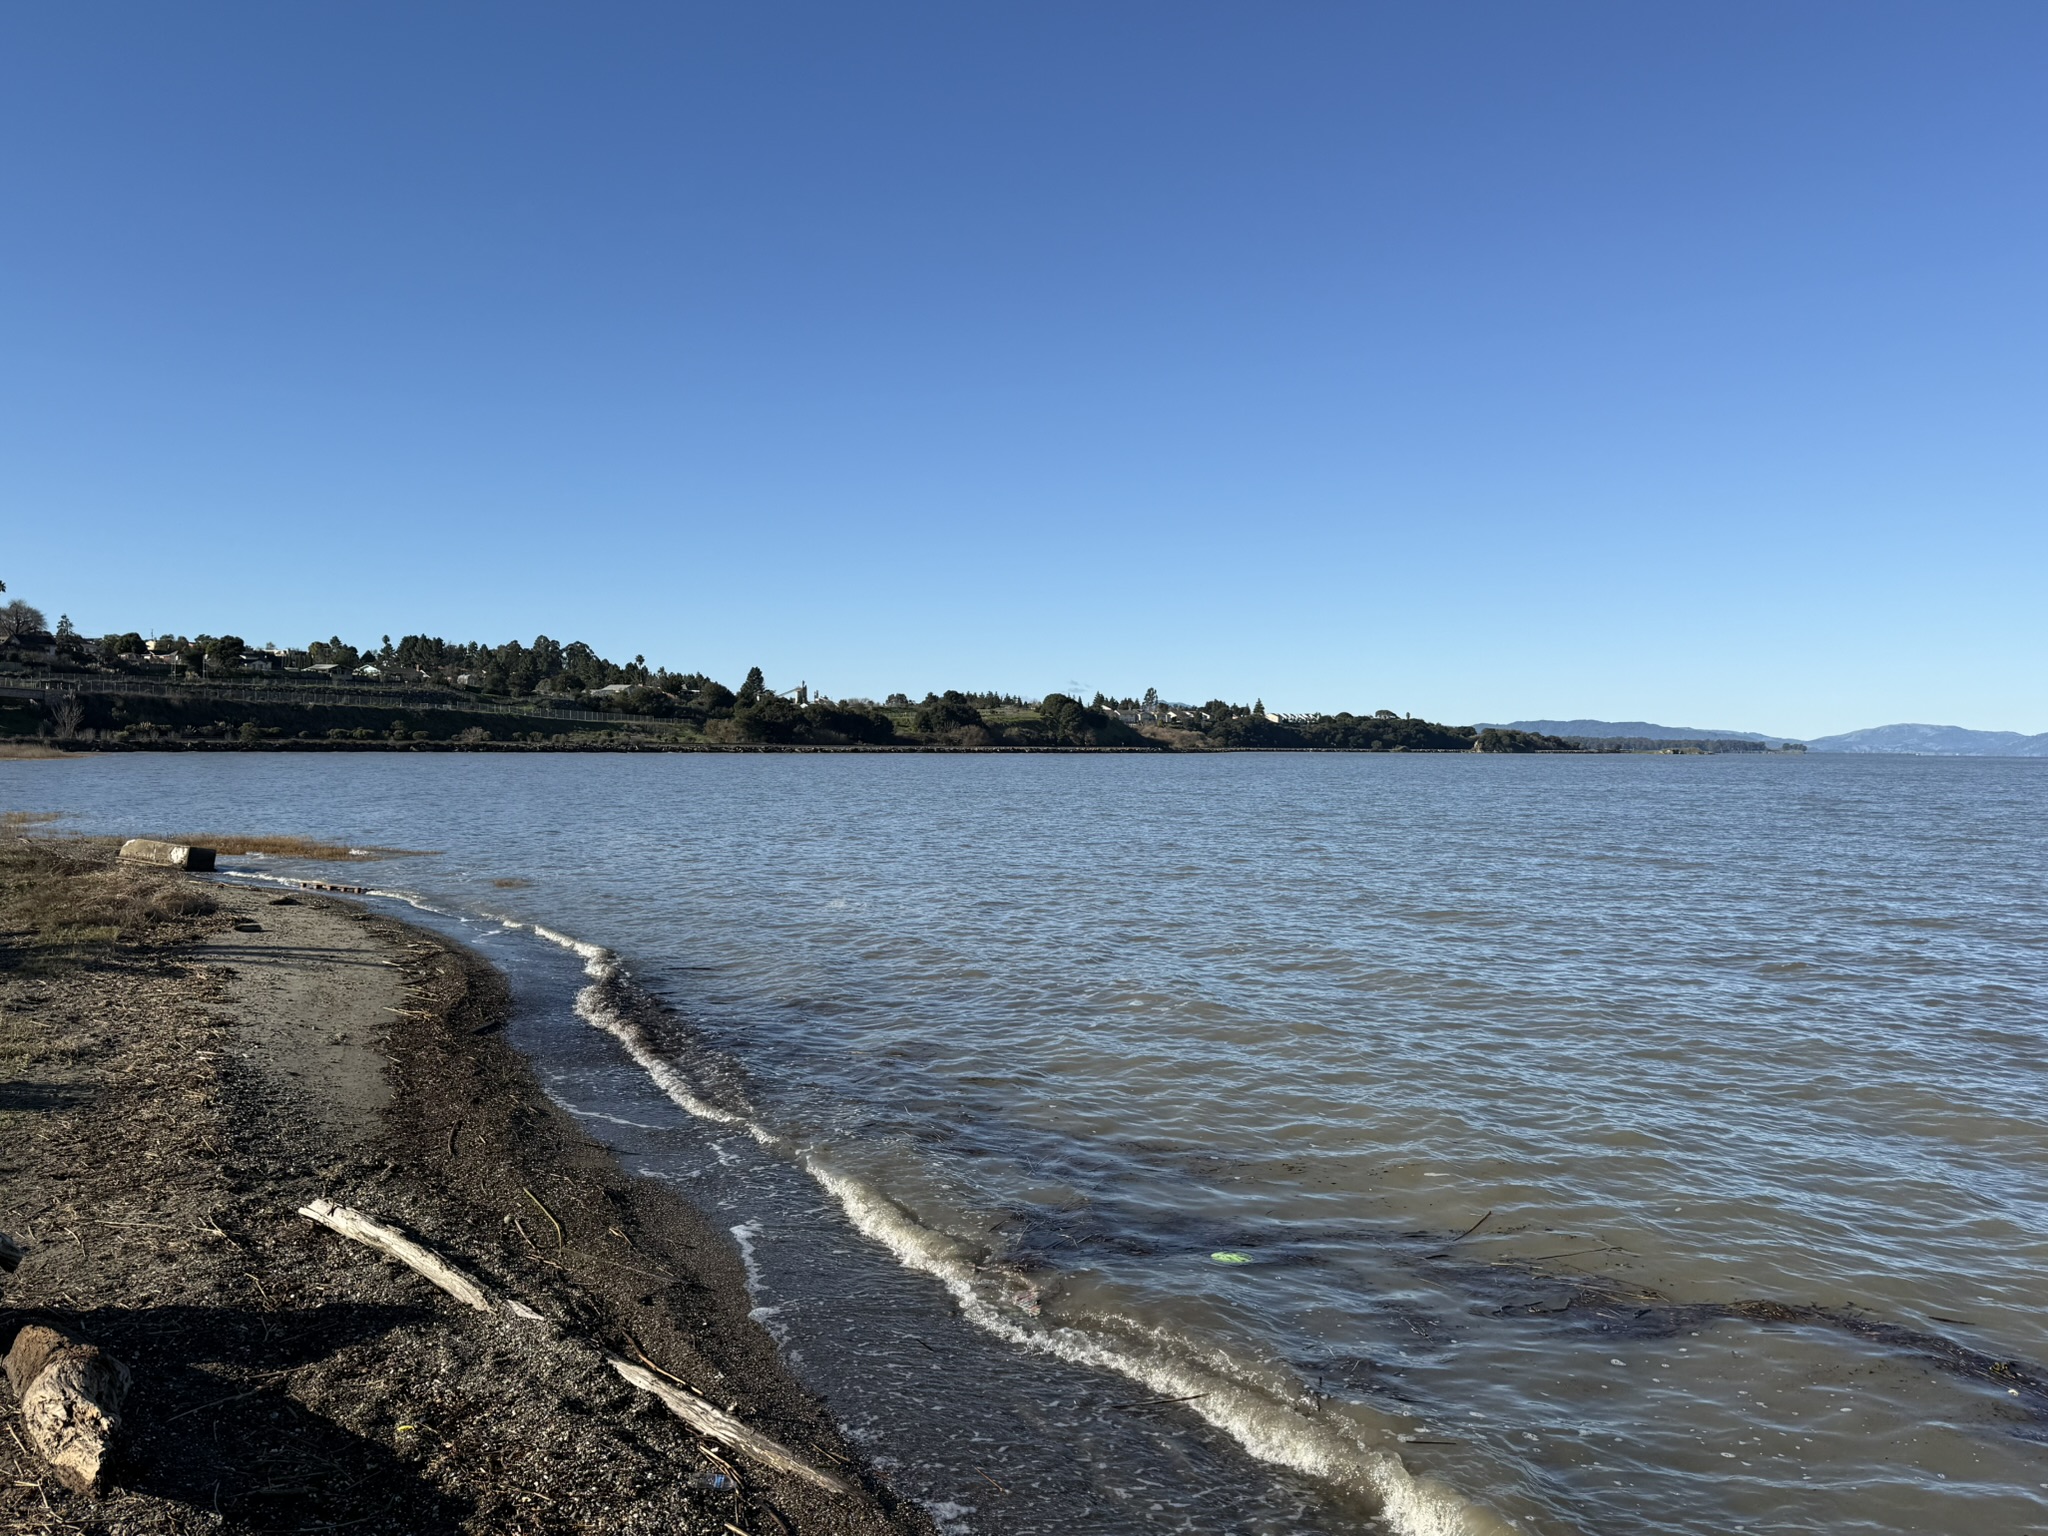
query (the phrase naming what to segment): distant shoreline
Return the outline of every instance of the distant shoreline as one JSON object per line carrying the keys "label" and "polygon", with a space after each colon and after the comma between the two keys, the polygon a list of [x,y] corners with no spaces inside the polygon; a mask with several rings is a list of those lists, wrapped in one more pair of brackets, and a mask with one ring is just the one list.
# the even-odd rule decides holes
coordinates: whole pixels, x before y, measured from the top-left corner
{"label": "distant shoreline", "polygon": [[1523,756],[1614,758],[1649,756],[1801,756],[1804,749],[1730,749],[1679,740],[1666,746],[1552,748],[1515,752],[1484,752],[1474,748],[1289,746],[1187,746],[1159,743],[1144,746],[888,744],[750,743],[573,740],[528,742],[288,740],[274,741],[212,741],[16,743],[0,741],[0,760],[78,759],[96,755],[223,753],[286,754],[381,753],[518,755],[522,754],[849,755],[898,756],[933,755],[1016,756],[1020,755],[1175,757],[1254,755],[1436,756],[1440,757]]}
{"label": "distant shoreline", "polygon": [[14,755],[1,746],[0,760],[15,755],[28,759],[67,759],[103,755],[219,753],[385,753],[513,755],[539,753],[580,754],[870,755],[883,756],[930,755],[1014,756],[1019,755],[1118,755],[1142,757],[1191,757],[1225,755],[1272,755],[1431,756],[1454,757],[1521,755],[1604,757],[1647,755],[1722,755],[1693,752],[1669,753],[1577,749],[1518,754],[1483,754],[1470,749],[1301,747],[1042,746],[994,746],[658,742],[593,743],[589,742],[367,742],[314,740],[269,742],[71,743]]}

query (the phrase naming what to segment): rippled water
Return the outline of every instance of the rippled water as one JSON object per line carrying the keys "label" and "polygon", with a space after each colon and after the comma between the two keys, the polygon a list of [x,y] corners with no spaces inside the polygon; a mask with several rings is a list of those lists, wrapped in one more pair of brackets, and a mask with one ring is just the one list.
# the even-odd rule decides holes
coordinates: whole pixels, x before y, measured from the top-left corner
{"label": "rippled water", "polygon": [[958,1531],[2016,1532],[2048,1526],[2048,1086],[2042,1031],[2048,966],[2048,763],[1894,758],[1042,757],[278,757],[247,755],[0,764],[0,801],[109,831],[292,830],[446,850],[375,869],[507,964],[523,999],[518,1035],[559,1095],[636,1166],[728,1214],[752,1266],[763,1314],[799,1367],[907,1491]]}

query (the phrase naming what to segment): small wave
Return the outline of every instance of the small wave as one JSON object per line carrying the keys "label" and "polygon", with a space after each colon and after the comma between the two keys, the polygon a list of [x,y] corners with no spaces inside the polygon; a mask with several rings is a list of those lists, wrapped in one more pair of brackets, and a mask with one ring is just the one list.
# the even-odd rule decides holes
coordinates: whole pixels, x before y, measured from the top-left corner
{"label": "small wave", "polygon": [[749,1310],[749,1319],[767,1328],[780,1347],[788,1344],[788,1329],[780,1320],[781,1306],[761,1303],[759,1299],[764,1286],[764,1278],[755,1254],[754,1242],[765,1230],[755,1221],[748,1221],[728,1228],[738,1246],[746,1278],[748,1293],[757,1303]]}
{"label": "small wave", "polygon": [[266,883],[297,888],[298,882],[279,876],[256,871],[222,867],[216,870],[216,878],[240,880],[252,883]]}
{"label": "small wave", "polygon": [[960,1240],[926,1227],[880,1191],[813,1158],[805,1158],[806,1169],[839,1202],[858,1231],[889,1248],[905,1266],[937,1279],[953,1296],[964,1318],[1011,1344],[1079,1365],[1115,1371],[1160,1396],[1187,1399],[1186,1405],[1259,1459],[1365,1492],[1379,1503],[1383,1515],[1402,1536],[1496,1536],[1514,1529],[1506,1521],[1430,1479],[1412,1474],[1392,1451],[1359,1442],[1332,1425],[1284,1405],[1225,1366],[1223,1351],[1211,1349],[1212,1364],[1199,1364],[1171,1346],[1160,1329],[1153,1348],[1117,1343],[1072,1326],[1033,1326],[1015,1313],[1035,1310],[1035,1291],[1026,1306],[1007,1307],[985,1295],[981,1283],[989,1273]]}
{"label": "small wave", "polygon": [[[379,888],[351,888],[348,893],[399,902],[417,910],[441,917],[456,918],[460,915],[434,905],[412,892]],[[303,879],[241,868],[226,867],[216,870],[219,878],[276,885],[291,889],[304,889],[307,883]],[[259,853],[236,857],[263,857]]]}
{"label": "small wave", "polygon": [[577,1118],[595,1120],[627,1128],[654,1131],[659,1131],[669,1128],[658,1124],[638,1121],[593,1110],[581,1109],[571,1106],[565,1106],[568,1113]]}
{"label": "small wave", "polygon": [[738,1245],[750,1295],[758,1295],[763,1283],[763,1277],[755,1255],[754,1239],[762,1235],[763,1230],[757,1222],[752,1220],[731,1226],[729,1230]]}
{"label": "small wave", "polygon": [[451,917],[456,915],[444,909],[433,905],[413,894],[403,891],[369,888],[365,894],[378,898],[399,901],[415,909],[438,916]]}
{"label": "small wave", "polygon": [[573,1007],[580,1018],[618,1040],[630,1056],[678,1107],[697,1118],[739,1127],[764,1146],[775,1146],[782,1140],[748,1116],[722,1107],[699,1095],[689,1081],[662,1053],[635,1014],[639,1011],[633,1004],[641,1000],[629,993],[623,965],[612,951],[537,924],[522,924],[510,919],[500,919],[508,929],[525,928],[544,940],[577,954],[584,962],[584,972],[591,982],[577,994]]}
{"label": "small wave", "polygon": [[[456,917],[454,913],[433,905],[414,893],[398,890],[350,887],[348,893],[400,902],[420,911],[443,917]],[[296,890],[306,888],[307,882],[299,878],[234,867],[222,867],[215,872],[219,878],[254,883],[270,884]],[[262,855],[237,855],[237,857],[262,857]]]}
{"label": "small wave", "polygon": [[[1205,1364],[1155,1330],[1152,1343],[1105,1338],[1081,1328],[1040,1322],[1038,1289],[1023,1272],[988,1263],[980,1247],[925,1224],[875,1185],[835,1167],[821,1150],[801,1148],[748,1116],[704,1098],[662,1051],[640,1016],[651,1001],[632,992],[621,960],[608,949],[538,925],[500,918],[507,928],[523,929],[582,958],[589,983],[577,996],[574,1009],[587,1023],[613,1036],[673,1103],[697,1118],[746,1130],[758,1144],[786,1153],[835,1200],[857,1231],[888,1249],[903,1266],[940,1282],[967,1321],[1014,1346],[1086,1367],[1115,1371],[1159,1396],[1186,1399],[1185,1405],[1259,1459],[1362,1492],[1379,1504],[1383,1518],[1402,1536],[1505,1536],[1514,1526],[1432,1479],[1412,1474],[1393,1451],[1354,1438],[1338,1426],[1288,1406],[1251,1382],[1251,1372],[1233,1369],[1222,1351],[1211,1348]],[[749,1223],[733,1227],[752,1290],[760,1279],[751,1245],[760,1230]]]}

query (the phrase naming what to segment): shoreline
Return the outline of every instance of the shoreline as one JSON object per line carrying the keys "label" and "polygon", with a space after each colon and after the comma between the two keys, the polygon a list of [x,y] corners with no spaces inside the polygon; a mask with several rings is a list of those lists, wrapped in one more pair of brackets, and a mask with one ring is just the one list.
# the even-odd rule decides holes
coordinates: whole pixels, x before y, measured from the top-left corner
{"label": "shoreline", "polygon": [[[51,839],[92,880],[176,909],[138,937],[52,948],[0,933],[0,1218],[31,1252],[0,1288],[0,1332],[47,1320],[99,1343],[135,1372],[120,1449],[100,1500],[66,1494],[7,1437],[0,1437],[0,1521],[12,1528],[134,1533],[347,1529],[372,1532],[599,1531],[930,1533],[926,1514],[896,1497],[784,1364],[752,1312],[740,1255],[722,1228],[651,1180],[632,1179],[552,1101],[502,1033],[510,1002],[504,978],[481,958],[434,933],[342,901],[112,865],[107,844]],[[845,1499],[711,1444],[604,1367],[604,1354],[647,1362],[856,1487]],[[472,1313],[414,1276],[295,1214],[322,1197],[403,1227],[495,1292],[521,1298],[547,1322]]]}
{"label": "shoreline", "polygon": [[950,755],[999,756],[1038,755],[1079,756],[1118,755],[1150,758],[1240,755],[1299,756],[1313,755],[1489,757],[1524,756],[1607,758],[1642,756],[1794,756],[1789,753],[1710,753],[1675,751],[1548,750],[1523,753],[1485,753],[1472,749],[1409,748],[1229,746],[1180,747],[1001,745],[981,746],[770,743],[636,742],[587,742],[321,741],[221,741],[28,743],[33,750],[15,753],[0,745],[0,760],[74,759],[98,755],[222,753],[290,754],[379,753],[516,755],[529,754]]}

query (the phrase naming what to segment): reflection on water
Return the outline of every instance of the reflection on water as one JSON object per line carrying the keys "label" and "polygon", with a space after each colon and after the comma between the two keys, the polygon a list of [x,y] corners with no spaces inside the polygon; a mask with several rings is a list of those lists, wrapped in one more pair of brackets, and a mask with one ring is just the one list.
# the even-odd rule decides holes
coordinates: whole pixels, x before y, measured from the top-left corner
{"label": "reflection on water", "polygon": [[[521,982],[521,1040],[592,1129],[741,1229],[766,1323],[903,1486],[957,1530],[1522,1530],[1553,1532],[2021,1530],[2048,1522],[2043,1007],[2048,766],[2026,761],[1857,758],[235,757],[6,765],[6,808],[70,810],[110,831],[236,826],[450,850],[377,872],[454,916]],[[531,924],[604,951],[546,945]]]}

